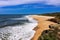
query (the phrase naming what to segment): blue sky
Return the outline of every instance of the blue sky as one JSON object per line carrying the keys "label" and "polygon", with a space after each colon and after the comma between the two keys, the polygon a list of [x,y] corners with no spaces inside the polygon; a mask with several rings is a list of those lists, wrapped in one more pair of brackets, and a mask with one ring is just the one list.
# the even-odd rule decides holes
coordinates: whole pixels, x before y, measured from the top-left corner
{"label": "blue sky", "polygon": [[45,13],[56,12],[60,12],[60,0],[21,0],[23,1],[19,0],[0,0],[0,14],[38,14]]}

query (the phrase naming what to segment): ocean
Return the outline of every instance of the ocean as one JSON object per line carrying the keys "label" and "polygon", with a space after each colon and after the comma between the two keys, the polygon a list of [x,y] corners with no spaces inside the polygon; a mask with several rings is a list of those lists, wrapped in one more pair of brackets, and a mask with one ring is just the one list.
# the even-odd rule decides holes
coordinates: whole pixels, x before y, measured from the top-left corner
{"label": "ocean", "polygon": [[33,15],[8,15],[10,14],[5,15],[1,14],[3,15],[0,15],[0,40],[32,40],[30,39],[34,36],[35,32],[33,29],[37,26],[37,21],[35,20],[31,17]]}

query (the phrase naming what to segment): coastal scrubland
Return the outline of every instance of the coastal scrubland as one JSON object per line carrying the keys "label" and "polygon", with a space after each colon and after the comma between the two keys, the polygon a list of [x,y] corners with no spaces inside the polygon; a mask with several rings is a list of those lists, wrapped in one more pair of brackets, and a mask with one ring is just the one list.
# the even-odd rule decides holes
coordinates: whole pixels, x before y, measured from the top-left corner
{"label": "coastal scrubland", "polygon": [[57,13],[49,13],[43,14],[41,15],[48,16],[52,16],[56,18],[49,19],[46,21],[50,21],[55,23],[57,24],[50,24],[48,27],[50,28],[48,30],[44,30],[40,36],[39,36],[38,40],[60,40],[60,12],[55,12]]}

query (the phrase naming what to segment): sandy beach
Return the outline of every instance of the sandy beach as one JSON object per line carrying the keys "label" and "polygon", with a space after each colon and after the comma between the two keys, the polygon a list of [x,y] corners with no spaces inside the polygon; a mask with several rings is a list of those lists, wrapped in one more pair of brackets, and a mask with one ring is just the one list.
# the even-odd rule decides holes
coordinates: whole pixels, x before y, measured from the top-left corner
{"label": "sandy beach", "polygon": [[34,40],[38,40],[39,36],[41,36],[41,35],[44,30],[48,30],[49,29],[49,25],[52,24],[56,24],[56,23],[49,21],[46,20],[50,19],[55,17],[45,16],[41,16],[35,15],[31,17],[38,21],[38,23],[37,28],[36,26],[33,30],[37,31],[36,32],[34,35],[35,36],[31,39]]}

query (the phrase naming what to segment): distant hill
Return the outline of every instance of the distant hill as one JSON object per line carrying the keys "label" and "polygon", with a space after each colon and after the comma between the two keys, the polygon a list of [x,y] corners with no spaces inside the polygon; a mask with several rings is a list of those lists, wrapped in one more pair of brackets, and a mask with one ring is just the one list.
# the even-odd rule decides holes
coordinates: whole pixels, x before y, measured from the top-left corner
{"label": "distant hill", "polygon": [[43,14],[41,15],[50,16],[54,16],[55,18],[54,19],[50,19],[48,20],[59,24],[60,24],[60,12],[56,12],[54,13],[49,13]]}
{"label": "distant hill", "polygon": [[60,16],[60,12],[56,12],[54,13],[47,13],[41,15],[52,16]]}

